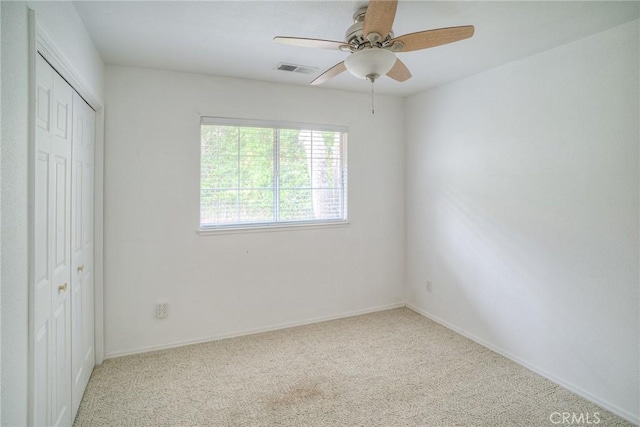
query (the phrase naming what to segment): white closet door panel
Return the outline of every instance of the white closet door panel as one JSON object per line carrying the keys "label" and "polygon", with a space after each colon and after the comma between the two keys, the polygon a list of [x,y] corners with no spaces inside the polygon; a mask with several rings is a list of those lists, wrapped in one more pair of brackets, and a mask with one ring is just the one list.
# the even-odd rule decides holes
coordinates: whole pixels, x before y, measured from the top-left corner
{"label": "white closet door panel", "polygon": [[35,242],[34,259],[35,296],[36,314],[35,318],[36,330],[40,330],[40,326],[49,319],[50,304],[51,274],[50,245],[49,200],[50,174],[49,165],[50,161],[48,152],[38,151],[36,160],[35,181],[35,213],[34,236]]}
{"label": "white closet door panel", "polygon": [[83,393],[95,364],[95,347],[94,343],[95,327],[94,318],[95,314],[94,305],[95,296],[94,287],[94,217],[94,167],[93,163],[94,153],[94,132],[95,113],[91,110],[89,111],[91,123],[91,144],[86,146],[86,161],[83,166],[82,192],[83,196],[83,215],[82,219],[83,229],[83,248],[85,263],[84,276],[82,280],[83,292],[83,326],[82,330],[83,336],[83,362],[86,374],[83,380]]}
{"label": "white closet door panel", "polygon": [[34,376],[34,412],[33,416],[35,426],[40,426],[49,425],[50,414],[52,413],[50,402],[50,383],[51,373],[50,368],[51,364],[50,355],[50,338],[49,323],[48,318],[41,326],[36,335],[34,349],[34,369],[36,374]]}
{"label": "white closet door panel", "polygon": [[[72,400],[73,416],[77,410],[75,399],[76,391],[81,381],[83,373],[83,365],[81,356],[83,341],[82,333],[83,323],[83,296],[82,275],[74,275],[72,286],[72,363],[73,383],[72,382],[73,393]],[[82,224],[75,218],[81,218],[82,206],[82,194],[78,194],[78,190],[82,188],[82,162],[74,157],[72,175],[72,210],[72,222],[73,230],[72,237],[73,265],[76,266],[76,271],[82,263],[81,255],[82,253]],[[74,116],[74,127],[78,127],[78,120]],[[74,145],[79,134],[78,133],[74,132]],[[79,121],[81,127],[83,121]]]}
{"label": "white closet door panel", "polygon": [[52,188],[52,156],[53,150],[51,130],[53,79],[53,69],[38,55],[36,67],[36,144],[34,180],[34,252],[33,311],[33,323],[31,331],[33,342],[33,404],[31,417],[35,425],[51,425],[53,410],[51,405],[52,387],[51,315],[52,301],[51,295],[53,262],[51,257],[52,249],[51,236],[52,216],[50,203]]}
{"label": "white closet door panel", "polygon": [[51,305],[51,281],[52,277],[51,242],[51,221],[50,202],[52,179],[51,163],[52,151],[51,120],[53,81],[53,69],[38,55],[36,86],[36,146],[34,210],[34,246],[34,297],[35,307],[34,332],[40,331],[43,324],[49,321]]}
{"label": "white closet door panel", "polygon": [[54,343],[55,373],[54,425],[67,426],[72,425],[71,404],[71,328],[70,288],[71,278],[71,193],[71,162],[73,89],[54,71],[54,122],[53,149],[55,156],[55,174],[54,193],[52,199],[54,210],[55,237],[53,258],[55,262],[55,268],[53,272],[52,307],[54,318],[52,323],[55,327]]}
{"label": "white closet door panel", "polygon": [[50,386],[51,370],[50,347],[50,321],[51,300],[50,296],[51,282],[49,232],[48,208],[49,188],[49,154],[38,151],[36,160],[35,181],[35,216],[34,233],[35,245],[34,280],[35,292],[34,296],[35,310],[35,342],[33,347],[34,355],[34,383],[33,387],[34,409],[33,418],[35,426],[50,425],[49,421],[52,411],[50,404]]}
{"label": "white closet door panel", "polygon": [[34,186],[33,203],[33,314],[31,327],[33,368],[31,422],[37,425],[71,426],[95,363],[94,336],[93,218],[94,194],[93,190],[95,113],[39,54],[36,66],[35,151],[33,182]]}
{"label": "white closet door panel", "polygon": [[53,415],[53,426],[65,426],[71,424],[71,411],[69,398],[70,392],[70,383],[67,379],[70,374],[70,370],[67,365],[70,360],[66,344],[69,340],[68,333],[67,320],[69,317],[69,311],[66,304],[60,304],[54,312],[52,321],[54,342],[53,347],[54,350],[52,355],[53,363],[52,381],[54,385],[52,397]]}
{"label": "white closet door panel", "polygon": [[72,108],[73,90],[49,65],[45,63],[51,72],[53,85],[52,89],[49,134],[51,150],[50,158],[49,215],[50,219],[51,283],[50,289],[51,337],[50,349],[51,367],[51,425],[70,426],[72,422],[71,411],[71,326],[70,288],[71,278],[71,206],[71,178]]}
{"label": "white closet door panel", "polygon": [[67,200],[69,195],[68,186],[68,159],[61,156],[56,156],[54,166],[54,191],[53,195],[54,233],[53,251],[54,269],[53,273],[54,281],[52,300],[53,320],[52,318],[53,348],[53,412],[54,425],[69,425],[71,420],[70,395],[70,382],[66,379],[71,375],[69,363],[71,359],[69,350],[70,338],[70,318],[69,301],[70,263],[68,249],[69,242],[67,237],[70,223],[70,219]]}
{"label": "white closet door panel", "polygon": [[61,156],[56,156],[54,167],[54,204],[53,208],[54,212],[54,243],[53,247],[54,253],[54,274],[63,279],[67,277],[65,269],[69,268],[69,263],[67,247],[68,242],[67,237],[69,220],[67,207],[68,187],[67,179],[68,163],[69,159]]}
{"label": "white closet door panel", "polygon": [[95,113],[78,94],[74,93],[73,105],[74,117],[73,149],[72,192],[72,222],[73,226],[72,237],[73,310],[72,315],[74,322],[72,344],[73,342],[73,394],[72,398],[73,416],[76,414],[95,363],[94,336],[94,286],[93,259],[94,253],[93,212],[94,200],[93,193]]}

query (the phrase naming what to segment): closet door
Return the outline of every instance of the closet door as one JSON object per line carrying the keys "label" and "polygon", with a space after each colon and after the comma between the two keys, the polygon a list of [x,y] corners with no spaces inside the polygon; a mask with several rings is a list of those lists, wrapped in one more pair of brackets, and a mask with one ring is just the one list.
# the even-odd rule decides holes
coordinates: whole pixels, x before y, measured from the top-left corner
{"label": "closet door", "polygon": [[71,233],[72,251],[72,335],[72,370],[73,374],[72,395],[72,415],[75,417],[85,389],[95,364],[94,337],[94,270],[93,266],[94,252],[93,206],[94,170],[95,113],[75,91],[73,97],[73,125],[74,129],[72,159],[72,212],[71,217],[72,229]]}
{"label": "closet door", "polygon": [[33,422],[37,425],[71,425],[71,323],[70,298],[71,268],[71,197],[71,161],[73,89],[38,55],[36,67],[36,151],[34,186],[34,286],[33,359],[34,363],[33,390]]}

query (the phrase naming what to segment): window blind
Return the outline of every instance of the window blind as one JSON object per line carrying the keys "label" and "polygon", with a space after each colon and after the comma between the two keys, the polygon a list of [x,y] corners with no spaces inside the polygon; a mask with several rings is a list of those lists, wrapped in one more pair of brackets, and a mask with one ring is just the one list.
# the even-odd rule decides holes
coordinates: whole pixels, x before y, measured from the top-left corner
{"label": "window blind", "polygon": [[308,125],[277,126],[261,122],[253,123],[235,120],[209,119],[201,124],[201,186],[200,225],[202,229],[280,225],[291,224],[345,222],[347,217],[347,196],[346,131],[338,128],[322,127],[312,128]]}

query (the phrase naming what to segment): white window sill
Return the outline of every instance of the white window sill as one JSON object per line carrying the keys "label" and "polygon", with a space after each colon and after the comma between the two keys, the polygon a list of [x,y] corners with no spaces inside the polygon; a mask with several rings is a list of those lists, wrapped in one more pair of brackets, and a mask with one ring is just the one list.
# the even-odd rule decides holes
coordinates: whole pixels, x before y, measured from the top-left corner
{"label": "white window sill", "polygon": [[291,231],[298,231],[314,229],[341,228],[351,224],[347,221],[341,221],[339,222],[317,223],[289,224],[259,225],[251,226],[235,226],[216,228],[201,228],[196,232],[202,236],[249,233],[276,232]]}

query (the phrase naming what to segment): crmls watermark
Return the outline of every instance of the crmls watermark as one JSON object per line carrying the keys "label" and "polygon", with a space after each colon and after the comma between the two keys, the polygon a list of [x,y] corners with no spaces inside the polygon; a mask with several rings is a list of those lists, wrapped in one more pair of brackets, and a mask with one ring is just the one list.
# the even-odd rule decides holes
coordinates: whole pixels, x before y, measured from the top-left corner
{"label": "crmls watermark", "polygon": [[564,412],[554,412],[549,415],[549,419],[553,424],[576,425],[595,425],[600,423],[601,421],[599,412],[595,412],[591,413],[587,412],[586,413]]}

